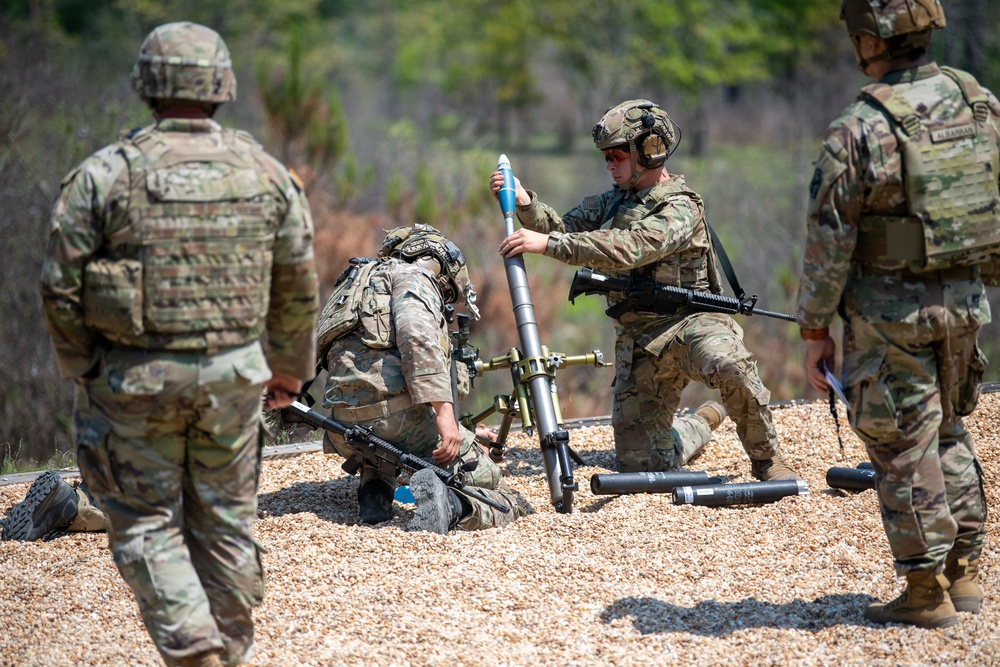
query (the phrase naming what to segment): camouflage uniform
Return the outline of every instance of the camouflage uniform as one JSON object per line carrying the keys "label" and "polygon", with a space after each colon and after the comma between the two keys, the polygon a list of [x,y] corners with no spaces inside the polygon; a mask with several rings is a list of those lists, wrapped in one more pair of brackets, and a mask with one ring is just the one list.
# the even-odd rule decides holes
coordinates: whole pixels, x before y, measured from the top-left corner
{"label": "camouflage uniform", "polygon": [[[363,314],[360,329],[334,340],[324,358],[328,373],[323,404],[328,408],[333,419],[348,425],[358,424],[372,429],[374,434],[427,461],[440,442],[431,402],[454,402],[451,381],[451,339],[444,315],[444,304],[434,276],[424,268],[395,259],[384,259],[374,275],[373,284],[378,280],[389,308],[374,308],[371,318]],[[459,425],[462,439],[459,455],[449,468],[451,472],[462,471],[467,484],[491,499],[512,508],[509,513],[502,513],[473,498],[462,496],[472,508],[471,514],[462,518],[457,527],[466,530],[506,526],[529,511],[524,500],[502,481],[500,470],[475,442],[473,433]],[[360,486],[380,478],[392,488],[396,486],[396,477],[372,467],[362,467]],[[354,449],[336,434],[328,434],[323,446],[329,454],[333,448],[347,459]]]}
{"label": "camouflage uniform", "polygon": [[[694,415],[673,419],[684,387],[692,380],[720,390],[727,412],[737,424],[737,432],[751,460],[763,461],[779,456],[769,405],[770,394],[757,375],[756,364],[744,344],[742,328],[728,315],[681,310],[672,315],[629,312],[616,321],[616,375],[614,383],[613,425],[619,466],[622,471],[668,470],[685,462],[711,438],[707,421]],[[688,189],[682,176],[675,175],[645,190],[623,193],[617,188],[589,198],[561,217],[529,190],[531,203],[517,206],[518,219],[527,229],[550,234],[545,254],[572,265],[594,267],[614,277],[628,279],[630,270],[642,272],[665,284],[704,291],[721,291],[700,196]],[[615,304],[623,297],[612,294],[608,303]]]}
{"label": "camouflage uniform", "polygon": [[[68,174],[54,210],[41,282],[44,311],[63,377],[76,378],[74,428],[82,477],[108,519],[109,545],[122,576],[133,589],[145,626],[167,664],[175,665],[202,653],[218,651],[224,665],[245,662],[253,654],[252,608],[262,601],[264,582],[259,545],[252,536],[259,477],[261,389],[275,372],[303,379],[313,376],[314,334],[318,298],[309,207],[297,180],[245,133],[223,129],[213,120],[165,118],[95,153]],[[171,24],[155,30],[143,47],[164,36],[197,48],[212,31],[192,24]]]}
{"label": "camouflage uniform", "polygon": [[[874,216],[907,216],[907,191],[899,141],[885,112],[864,98],[848,107],[827,129],[810,192],[807,242],[796,316],[803,330],[827,328],[839,308],[845,327],[842,377],[852,427],[866,444],[876,475],[882,518],[898,572],[941,571],[947,557],[977,559],[984,544],[986,510],[981,471],[972,440],[961,419],[976,408],[986,359],[976,343],[981,325],[990,322],[990,310],[977,266],[960,266],[940,271],[920,272],[873,256],[871,248],[878,240],[859,231]],[[959,86],[934,63],[891,72],[881,79],[919,111],[923,119],[940,121],[971,113]],[[1000,135],[1000,104],[989,94],[989,131]],[[958,179],[961,173],[953,169],[943,177]]]}

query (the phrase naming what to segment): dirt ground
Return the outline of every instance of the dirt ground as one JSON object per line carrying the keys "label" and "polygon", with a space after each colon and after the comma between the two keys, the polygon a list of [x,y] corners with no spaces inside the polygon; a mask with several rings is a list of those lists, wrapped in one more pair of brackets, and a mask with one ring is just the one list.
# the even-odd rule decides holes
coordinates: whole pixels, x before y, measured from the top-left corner
{"label": "dirt ground", "polygon": [[[775,420],[785,457],[809,483],[810,493],[769,504],[737,507],[674,506],[669,495],[594,496],[588,488],[591,475],[608,472],[614,456],[609,426],[572,430],[571,444],[589,464],[574,471],[581,488],[572,515],[551,509],[536,439],[517,434],[504,466],[509,484],[527,497],[538,511],[508,528],[442,536],[405,530],[413,507],[396,504],[396,519],[375,528],[358,524],[355,497],[357,481],[340,471],[340,458],[316,453],[264,462],[257,537],[270,551],[264,558],[268,587],[264,604],[256,611],[257,651],[252,665],[517,666],[622,665],[1000,665],[1000,571],[998,567],[997,480],[1000,475],[1000,393],[986,394],[968,424],[976,439],[990,507],[987,548],[982,559],[983,613],[962,615],[958,626],[936,631],[866,622],[862,611],[869,602],[894,598],[903,587],[895,578],[873,491],[849,493],[828,489],[824,477],[829,466],[853,466],[866,458],[862,444],[845,428],[842,457],[827,405],[821,402],[775,407]],[[114,568],[103,534],[71,534],[48,542],[0,544],[0,665],[162,665],[141,623],[132,595]],[[728,419],[693,469],[750,482],[749,464]],[[24,497],[27,484],[0,487],[0,514]]]}

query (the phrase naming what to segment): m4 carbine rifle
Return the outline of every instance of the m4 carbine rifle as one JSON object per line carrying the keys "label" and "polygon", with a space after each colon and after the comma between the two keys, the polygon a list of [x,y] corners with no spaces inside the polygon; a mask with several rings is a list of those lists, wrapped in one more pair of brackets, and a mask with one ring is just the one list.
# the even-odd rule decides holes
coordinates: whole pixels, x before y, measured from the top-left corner
{"label": "m4 carbine rifle", "polygon": [[419,470],[431,469],[445,485],[470,497],[479,500],[504,513],[509,513],[509,508],[490,499],[466,485],[458,474],[452,473],[412,454],[404,452],[394,445],[376,436],[370,429],[360,426],[347,427],[295,400],[289,407],[282,409],[294,415],[297,421],[301,421],[315,428],[323,429],[343,436],[347,442],[355,448],[354,452],[342,465],[342,470],[353,476],[363,465],[368,464],[394,475],[402,471],[411,474]]}
{"label": "m4 carbine rifle", "polygon": [[596,272],[591,267],[583,267],[576,272],[570,287],[569,299],[572,303],[580,295],[620,293],[624,298],[607,309],[606,314],[618,320],[625,312],[640,311],[671,315],[683,308],[699,311],[749,315],[760,315],[795,322],[795,316],[756,308],[757,295],[741,299],[657,283],[650,277],[633,277],[627,280],[615,278]]}

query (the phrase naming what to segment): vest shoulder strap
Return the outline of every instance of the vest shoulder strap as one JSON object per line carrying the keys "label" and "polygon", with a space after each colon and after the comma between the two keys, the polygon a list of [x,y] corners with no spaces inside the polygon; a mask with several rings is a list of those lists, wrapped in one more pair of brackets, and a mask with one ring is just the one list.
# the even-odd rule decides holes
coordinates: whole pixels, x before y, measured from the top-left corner
{"label": "vest shoulder strap", "polygon": [[908,101],[889,84],[881,83],[873,83],[862,88],[860,95],[861,99],[872,103],[886,111],[904,131],[907,136],[911,137],[919,133],[922,127],[919,114]]}

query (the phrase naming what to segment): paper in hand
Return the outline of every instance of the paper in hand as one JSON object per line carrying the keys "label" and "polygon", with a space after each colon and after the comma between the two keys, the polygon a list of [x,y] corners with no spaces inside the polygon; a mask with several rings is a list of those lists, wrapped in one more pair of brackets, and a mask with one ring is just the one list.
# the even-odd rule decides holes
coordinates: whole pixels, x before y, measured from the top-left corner
{"label": "paper in hand", "polygon": [[848,402],[842,388],[841,384],[831,371],[828,365],[824,361],[824,375],[827,382],[830,387],[843,402],[848,406]]}

